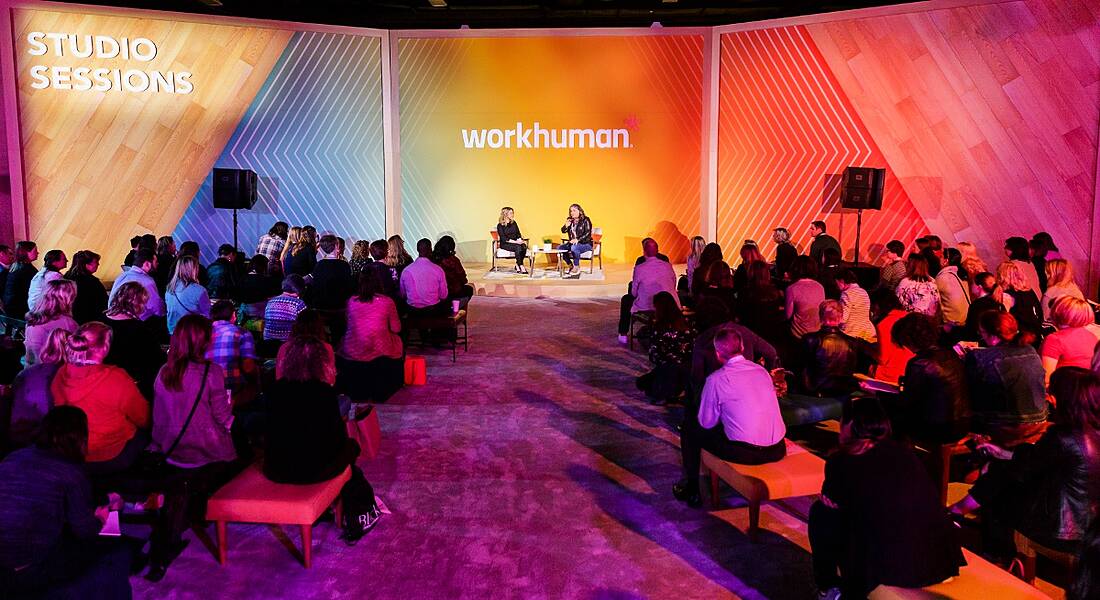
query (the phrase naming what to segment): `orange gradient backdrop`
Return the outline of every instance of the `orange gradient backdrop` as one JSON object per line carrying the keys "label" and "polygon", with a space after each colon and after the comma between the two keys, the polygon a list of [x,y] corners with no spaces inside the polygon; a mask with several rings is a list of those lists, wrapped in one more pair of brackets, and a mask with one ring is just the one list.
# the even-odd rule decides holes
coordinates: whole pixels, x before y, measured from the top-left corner
{"label": "orange gradient backdrop", "polygon": [[[408,239],[454,235],[464,260],[489,260],[489,230],[495,226],[501,206],[511,205],[525,237],[556,240],[569,203],[578,202],[604,234],[604,258],[608,261],[631,260],[640,253],[638,242],[647,235],[654,236],[675,260],[683,260],[690,237],[699,233],[701,212],[700,167],[703,58],[703,35],[657,35],[653,36],[420,39],[399,39],[401,201],[403,232]],[[535,120],[544,128],[629,128],[632,147],[616,149],[465,149],[461,129],[533,127]]]}

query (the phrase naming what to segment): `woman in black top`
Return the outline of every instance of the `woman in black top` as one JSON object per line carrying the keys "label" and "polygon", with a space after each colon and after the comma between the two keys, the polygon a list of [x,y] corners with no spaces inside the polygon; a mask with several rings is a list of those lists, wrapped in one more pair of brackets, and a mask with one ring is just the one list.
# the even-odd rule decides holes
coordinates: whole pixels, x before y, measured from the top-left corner
{"label": "woman in black top", "polygon": [[945,443],[960,440],[969,430],[969,397],[966,376],[963,362],[953,350],[941,348],[938,343],[941,331],[933,317],[920,313],[909,313],[894,323],[890,331],[893,343],[915,354],[907,363],[901,381],[901,390],[889,407],[895,431],[922,441]]}
{"label": "woman in black top", "polygon": [[284,275],[297,274],[304,277],[311,274],[317,262],[317,237],[314,228],[303,228],[298,242],[291,248],[289,246],[284,261]]}
{"label": "woman in black top", "polygon": [[1037,345],[1042,336],[1042,325],[1043,319],[1041,305],[1036,291],[1032,290],[1022,270],[1015,261],[1005,261],[998,266],[996,275],[998,284],[1003,290],[1005,295],[1012,298],[1012,305],[1008,310],[1016,320],[1021,331],[1024,335],[1020,341],[1026,344]]}
{"label": "woman in black top", "polygon": [[108,306],[108,293],[100,280],[94,276],[98,268],[101,256],[90,250],[81,250],[74,254],[71,266],[64,277],[76,283],[77,295],[72,307],[72,314],[75,321],[79,324],[101,319]]}
{"label": "woman in black top", "polygon": [[808,528],[816,586],[823,592],[839,589],[842,597],[863,598],[879,584],[911,588],[928,586],[958,575],[960,566],[965,564],[953,525],[925,468],[909,447],[890,439],[891,430],[888,417],[876,398],[855,399],[846,406],[840,436],[840,450],[826,461],[822,498],[811,507]]}
{"label": "woman in black top", "polygon": [[519,226],[514,219],[514,211],[512,207],[502,207],[497,227],[497,231],[499,242],[499,248],[514,253],[516,262],[515,271],[519,273],[527,273],[524,263],[528,247],[522,237]]}
{"label": "woman in black top", "polygon": [[11,266],[7,276],[3,293],[3,303],[6,315],[12,318],[22,320],[26,318],[26,314],[30,309],[28,305],[28,299],[30,283],[38,270],[32,263],[39,256],[36,244],[31,241],[21,241],[16,244],[15,251],[15,263]]}
{"label": "woman in black top", "polygon": [[128,282],[119,288],[103,320],[112,330],[112,339],[109,352],[104,363],[121,367],[134,379],[145,398],[151,402],[154,396],[153,388],[157,374],[168,358],[158,343],[158,337],[145,322],[140,320],[139,315],[143,314],[149,293],[138,282]]}
{"label": "woman in black top", "polygon": [[591,252],[593,248],[592,232],[593,228],[591,220],[587,217],[579,204],[572,204],[569,208],[569,215],[561,229],[561,233],[568,235],[568,241],[560,245],[559,249],[563,251],[562,258],[570,268],[569,275],[579,275],[579,266],[582,255],[587,252]]}
{"label": "woman in black top", "polygon": [[677,398],[684,392],[688,379],[696,331],[686,319],[672,294],[664,290],[653,297],[654,313],[651,342],[649,349],[649,359],[654,368],[637,379],[636,384],[654,404],[660,405]]}

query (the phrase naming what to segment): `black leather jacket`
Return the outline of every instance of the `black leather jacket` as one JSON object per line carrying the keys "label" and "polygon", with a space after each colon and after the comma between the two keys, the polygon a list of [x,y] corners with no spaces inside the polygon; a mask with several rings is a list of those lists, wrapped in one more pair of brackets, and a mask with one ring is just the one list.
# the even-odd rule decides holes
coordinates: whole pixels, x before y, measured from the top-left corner
{"label": "black leather jacket", "polygon": [[901,392],[895,412],[895,425],[899,432],[909,434],[919,438],[946,442],[960,439],[969,429],[969,396],[963,363],[952,350],[933,347],[920,352],[908,362],[901,383]]}
{"label": "black leather jacket", "polygon": [[864,371],[874,359],[874,348],[864,340],[841,333],[837,327],[823,326],[820,331],[807,334],[802,338],[804,365],[805,363],[804,384],[807,392],[821,396],[840,396],[848,394],[858,389],[858,383],[852,374]]}
{"label": "black leather jacket", "polygon": [[1012,460],[1004,465],[1004,473],[994,476],[992,469],[975,484],[972,494],[980,502],[1007,500],[1012,525],[1030,538],[1040,542],[1052,540],[1069,541],[1081,540],[1097,514],[1097,505],[1100,501],[1100,434],[1075,432],[1061,425],[1054,425],[1034,445],[1026,444],[1016,447]]}
{"label": "black leather jacket", "polygon": [[570,225],[563,225],[561,232],[570,236],[570,239],[576,239],[579,244],[592,244],[592,223],[589,217],[584,216],[577,222]]}

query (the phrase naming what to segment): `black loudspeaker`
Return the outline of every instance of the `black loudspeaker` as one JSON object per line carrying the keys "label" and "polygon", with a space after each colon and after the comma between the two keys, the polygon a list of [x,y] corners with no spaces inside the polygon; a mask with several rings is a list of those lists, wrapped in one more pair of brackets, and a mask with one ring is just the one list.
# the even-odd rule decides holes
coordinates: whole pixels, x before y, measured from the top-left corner
{"label": "black loudspeaker", "polygon": [[256,202],[257,186],[257,174],[252,170],[217,168],[213,170],[213,208],[228,209],[251,209]]}
{"label": "black loudspeaker", "polygon": [[880,210],[882,205],[882,199],[885,176],[885,169],[878,169],[867,167],[847,167],[844,173],[842,182],[841,201],[842,208],[851,209]]}

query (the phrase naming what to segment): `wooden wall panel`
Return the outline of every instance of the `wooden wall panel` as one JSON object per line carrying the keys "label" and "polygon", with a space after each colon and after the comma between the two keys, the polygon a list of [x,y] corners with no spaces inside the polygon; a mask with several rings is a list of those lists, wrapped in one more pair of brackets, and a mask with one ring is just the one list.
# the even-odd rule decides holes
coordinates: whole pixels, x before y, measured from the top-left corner
{"label": "wooden wall panel", "polygon": [[[160,236],[172,232],[292,35],[291,31],[21,9],[15,14],[16,57],[31,237],[42,249],[61,248],[70,254],[86,247],[104,256],[100,274],[107,279],[115,277],[132,235],[152,232]],[[193,94],[72,91],[31,88],[30,67],[36,64],[192,72]],[[158,56],[150,62],[47,56],[37,57],[27,53],[26,33],[33,31],[58,32],[151,38],[158,46]]]}
{"label": "wooden wall panel", "polygon": [[1091,236],[1096,191],[1097,133],[1100,120],[1100,3],[1095,0],[1026,0],[813,24],[806,27],[846,95],[908,195],[933,232],[951,241],[975,241],[990,264],[1001,260],[1003,239],[1012,235],[1029,236],[1040,230],[1049,231],[1077,268],[1082,285],[1092,256],[1093,282],[1097,279],[1095,255],[1100,255]]}

